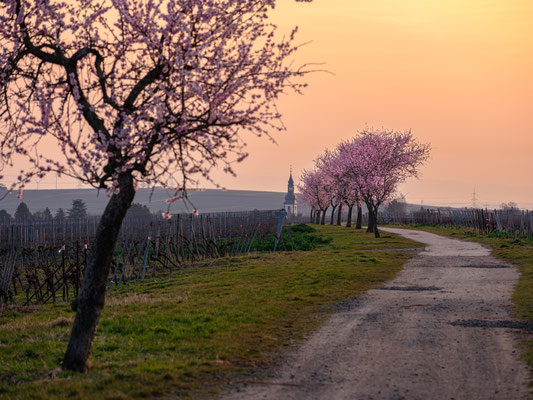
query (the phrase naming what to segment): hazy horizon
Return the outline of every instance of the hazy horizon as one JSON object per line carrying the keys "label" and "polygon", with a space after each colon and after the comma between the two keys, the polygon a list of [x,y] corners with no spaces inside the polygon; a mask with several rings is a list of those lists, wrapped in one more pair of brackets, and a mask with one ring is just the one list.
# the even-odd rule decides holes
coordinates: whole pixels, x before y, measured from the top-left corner
{"label": "hazy horizon", "polygon": [[[100,214],[107,203],[108,198],[102,189],[97,195],[97,189],[85,188],[62,188],[58,189],[52,188],[45,189],[27,189],[20,200],[16,198],[16,193],[9,194],[6,198],[0,200],[0,209],[4,209],[13,215],[20,202],[26,202],[32,213],[48,207],[55,213],[60,208],[67,209],[71,207],[72,200],[80,198],[86,202],[90,214]],[[193,191],[190,196],[195,206],[203,213],[226,211],[241,211],[257,209],[272,209],[283,208],[283,202],[286,191],[233,190],[208,189],[200,192]],[[165,189],[158,187],[154,190],[154,195],[150,196],[152,189],[144,188],[139,189],[134,202],[147,205],[153,213],[160,211],[167,211],[168,205],[165,201],[171,195]],[[472,203],[456,201],[438,202],[433,199],[429,198],[421,202],[414,202],[406,198],[408,204],[429,207],[452,207],[456,208],[471,207]],[[483,197],[478,197],[476,206],[483,208],[499,208],[503,201],[483,201]],[[174,213],[188,212],[183,203],[178,201],[172,205],[170,211]],[[298,204],[301,213],[306,214],[309,210],[309,206],[299,199]],[[517,203],[520,208],[529,210],[533,207]],[[295,194],[299,198],[299,193]]]}

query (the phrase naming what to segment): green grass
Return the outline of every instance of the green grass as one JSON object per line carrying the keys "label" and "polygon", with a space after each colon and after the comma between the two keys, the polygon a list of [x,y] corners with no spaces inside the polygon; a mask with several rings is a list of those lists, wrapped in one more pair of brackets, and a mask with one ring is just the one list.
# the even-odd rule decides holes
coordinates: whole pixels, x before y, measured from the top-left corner
{"label": "green grass", "polygon": [[[323,244],[328,244],[333,239],[330,237],[326,237],[315,234],[318,230],[307,224],[297,224],[284,227],[278,247],[278,251],[299,250],[303,250],[305,251],[312,250]],[[275,235],[272,233],[263,240],[255,239],[251,246],[251,251],[271,251],[274,249],[275,239]]]}
{"label": "green grass", "polygon": [[[410,228],[419,229],[438,234],[479,242],[491,248],[493,256],[506,261],[516,266],[520,273],[520,278],[514,289],[512,296],[513,310],[516,318],[528,321],[533,321],[533,240],[519,239],[512,239],[503,237],[497,233],[487,235],[475,233],[471,228],[440,227],[428,225],[414,225],[403,228]],[[526,342],[525,347],[524,356],[531,368],[531,380],[530,384],[533,388],[533,339]]]}
{"label": "green grass", "polygon": [[253,254],[242,258],[225,258],[204,266],[196,266],[170,279],[146,281],[135,288],[118,292],[108,299],[101,318],[90,359],[90,370],[86,375],[64,372],[57,368],[67,345],[73,314],[67,305],[50,305],[32,308],[32,312],[8,311],[0,314],[0,398],[40,399],[44,398],[116,399],[176,395],[184,397],[210,396],[233,376],[268,361],[283,348],[319,326],[334,303],[357,296],[395,276],[411,255],[367,250],[414,247],[420,244],[388,234],[377,240],[369,234],[349,228],[315,226],[317,235],[330,242],[310,251]]}

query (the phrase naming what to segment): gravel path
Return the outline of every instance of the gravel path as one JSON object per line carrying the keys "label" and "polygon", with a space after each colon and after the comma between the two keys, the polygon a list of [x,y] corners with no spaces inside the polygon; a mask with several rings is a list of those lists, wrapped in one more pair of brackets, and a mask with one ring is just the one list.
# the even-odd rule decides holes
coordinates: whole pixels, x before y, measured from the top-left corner
{"label": "gravel path", "polygon": [[443,237],[426,232],[397,229],[382,229],[426,244],[426,248],[410,261],[396,279],[385,284],[383,288],[369,291],[363,298],[343,303],[339,310],[315,333],[296,349],[285,356],[275,376],[256,382],[238,386],[226,399],[355,399],[359,400],[476,399],[498,399],[507,400],[528,398],[528,371],[526,363],[519,359],[518,336],[533,333],[531,324],[518,323],[511,318],[509,299],[518,276],[516,269],[490,256],[490,250],[478,244]]}

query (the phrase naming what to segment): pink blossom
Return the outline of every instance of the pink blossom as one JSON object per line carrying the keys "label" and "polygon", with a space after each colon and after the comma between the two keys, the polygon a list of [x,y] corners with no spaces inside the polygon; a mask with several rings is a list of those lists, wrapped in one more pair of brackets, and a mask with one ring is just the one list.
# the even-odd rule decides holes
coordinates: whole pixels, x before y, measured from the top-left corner
{"label": "pink blossom", "polygon": [[[248,1],[236,0],[175,0],[168,2],[125,0],[111,0],[102,6],[83,1],[61,2],[23,1],[18,12],[15,0],[0,2],[0,86],[5,89],[0,97],[0,114],[5,116],[0,123],[1,159],[9,160],[13,153],[26,157],[29,165],[13,185],[28,183],[35,177],[61,171],[94,187],[106,188],[109,194],[117,194],[117,179],[122,174],[133,174],[136,182],[166,186],[172,181],[175,189],[184,189],[195,184],[199,176],[209,180],[218,165],[225,173],[236,175],[231,164],[242,162],[248,155],[243,133],[270,137],[270,132],[285,130],[275,106],[278,96],[290,90],[299,92],[306,86],[299,79],[309,71],[292,63],[292,56],[298,47],[295,43],[296,28],[287,36],[277,35],[277,27],[268,22],[269,14],[276,4],[275,0]],[[56,140],[57,156],[43,158],[33,156],[48,153],[40,139],[44,135]],[[192,36],[191,26],[197,29]]]}
{"label": "pink blossom", "polygon": [[165,203],[170,204],[175,202],[179,200],[182,200],[184,197],[180,195],[179,195],[177,196],[176,196],[169,198],[165,200]]}

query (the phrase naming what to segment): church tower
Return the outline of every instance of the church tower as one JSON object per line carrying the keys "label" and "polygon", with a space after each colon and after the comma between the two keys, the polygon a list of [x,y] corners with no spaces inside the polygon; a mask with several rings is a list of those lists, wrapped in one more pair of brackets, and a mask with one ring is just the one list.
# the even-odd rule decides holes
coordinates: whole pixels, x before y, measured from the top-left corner
{"label": "church tower", "polygon": [[290,172],[290,176],[288,182],[288,191],[286,195],[285,196],[284,208],[286,211],[288,216],[296,216],[297,214],[297,204],[296,197],[294,193],[294,183],[292,175],[292,168],[291,166]]}

